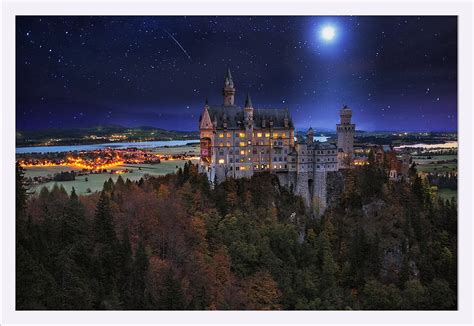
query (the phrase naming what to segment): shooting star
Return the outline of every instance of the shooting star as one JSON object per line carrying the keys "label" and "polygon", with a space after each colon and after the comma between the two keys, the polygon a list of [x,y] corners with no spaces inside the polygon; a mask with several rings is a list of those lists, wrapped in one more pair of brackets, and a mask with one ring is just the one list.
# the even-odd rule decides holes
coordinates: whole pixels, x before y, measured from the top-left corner
{"label": "shooting star", "polygon": [[190,60],[191,60],[191,56],[188,53],[175,37],[165,29],[163,29],[168,35],[168,36],[174,40],[174,41],[180,48],[183,52],[188,58]]}

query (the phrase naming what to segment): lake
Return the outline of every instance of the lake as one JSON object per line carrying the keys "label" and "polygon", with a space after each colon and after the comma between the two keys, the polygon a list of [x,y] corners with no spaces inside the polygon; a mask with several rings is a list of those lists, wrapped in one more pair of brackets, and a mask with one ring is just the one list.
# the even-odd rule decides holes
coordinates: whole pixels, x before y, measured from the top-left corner
{"label": "lake", "polygon": [[16,147],[16,154],[31,153],[45,153],[52,152],[56,153],[60,152],[81,151],[88,151],[107,148],[121,149],[133,147],[140,148],[151,148],[169,146],[183,146],[190,143],[199,143],[199,140],[174,140],[170,141],[158,141],[136,142],[117,142],[97,144],[81,145],[55,146],[45,146],[23,147]]}
{"label": "lake", "polygon": [[[152,148],[170,146],[168,147],[182,146],[193,143],[199,143],[199,140],[174,140],[170,141],[158,141],[136,142],[117,142],[97,144],[79,145],[55,146],[45,146],[23,147],[16,147],[16,154],[33,153],[54,153],[63,152],[84,151],[88,151],[107,148],[121,149],[133,147],[140,148]],[[326,142],[328,137],[322,136],[323,135],[314,137],[314,141]]]}
{"label": "lake", "polygon": [[447,142],[435,144],[429,144],[421,143],[410,145],[404,145],[396,147],[394,149],[412,148],[436,149],[453,149],[458,147],[458,142],[456,141],[447,141]]}

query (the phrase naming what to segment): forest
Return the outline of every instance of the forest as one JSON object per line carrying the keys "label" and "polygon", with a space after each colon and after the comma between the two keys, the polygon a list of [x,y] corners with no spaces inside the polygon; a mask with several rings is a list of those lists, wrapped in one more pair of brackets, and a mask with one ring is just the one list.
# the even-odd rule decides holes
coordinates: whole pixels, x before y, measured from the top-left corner
{"label": "forest", "polygon": [[410,181],[390,182],[383,166],[371,165],[343,171],[344,188],[321,218],[310,218],[301,199],[279,185],[275,175],[265,173],[246,179],[229,179],[213,187],[190,161],[175,174],[144,179],[135,182],[119,177],[116,182],[106,181],[101,192],[80,196],[73,191],[68,194],[60,185],[32,194],[24,184],[24,170],[16,166],[16,309],[21,310],[450,310],[457,309],[457,204],[455,199],[444,201],[431,193],[429,183],[418,176],[414,167],[410,170]]}

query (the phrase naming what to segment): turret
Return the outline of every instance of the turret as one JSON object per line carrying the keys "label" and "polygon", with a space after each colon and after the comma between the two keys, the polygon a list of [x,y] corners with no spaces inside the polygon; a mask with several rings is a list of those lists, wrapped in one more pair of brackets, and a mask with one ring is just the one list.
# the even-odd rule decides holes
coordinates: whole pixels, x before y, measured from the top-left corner
{"label": "turret", "polygon": [[314,139],[314,131],[311,126],[306,133],[307,139],[307,143],[313,143]]}
{"label": "turret", "polygon": [[217,127],[218,122],[217,117],[218,116],[214,115],[213,122],[213,128],[216,129]]}
{"label": "turret", "polygon": [[224,106],[229,106],[234,105],[234,101],[235,91],[234,85],[230,69],[228,69],[227,74],[224,81],[223,95],[224,97]]}
{"label": "turret", "polygon": [[289,123],[288,110],[285,111],[284,122],[284,126],[285,128],[289,128]]}
{"label": "turret", "polygon": [[249,94],[248,93],[245,101],[244,112],[244,117],[245,121],[252,121],[253,119],[253,113],[254,111],[251,99]]}
{"label": "turret", "polygon": [[209,114],[209,110],[210,108],[208,103],[208,99],[206,98],[205,104],[201,115],[199,121],[199,128],[200,130],[207,129],[212,129],[213,126],[210,115]]}
{"label": "turret", "polygon": [[345,105],[340,111],[340,124],[337,124],[337,133],[338,139],[337,143],[338,151],[338,162],[340,168],[348,168],[352,162],[353,154],[353,144],[355,128],[355,124],[351,124],[352,110]]}
{"label": "turret", "polygon": [[351,124],[352,110],[346,105],[344,105],[342,109],[340,111],[340,124],[345,125],[349,125]]}

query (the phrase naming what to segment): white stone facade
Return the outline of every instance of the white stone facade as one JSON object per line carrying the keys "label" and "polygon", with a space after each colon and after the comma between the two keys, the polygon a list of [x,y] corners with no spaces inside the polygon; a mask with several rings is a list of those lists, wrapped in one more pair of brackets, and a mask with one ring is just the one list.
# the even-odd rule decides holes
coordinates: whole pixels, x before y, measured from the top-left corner
{"label": "white stone facade", "polygon": [[206,173],[211,182],[220,182],[230,177],[234,178],[251,177],[254,173],[267,172],[276,173],[282,186],[286,186],[303,197],[306,205],[318,216],[323,212],[327,205],[326,190],[326,181],[327,173],[345,167],[343,158],[352,157],[355,125],[351,123],[352,111],[345,106],[341,111],[341,123],[337,125],[338,137],[337,145],[326,143],[314,142],[314,133],[310,127],[306,139],[297,143],[295,139],[294,128],[288,109],[260,109],[254,108],[248,95],[243,108],[234,105],[235,87],[229,70],[225,79],[223,91],[224,105],[211,106],[206,102],[200,118],[201,157],[200,164],[200,171]]}

